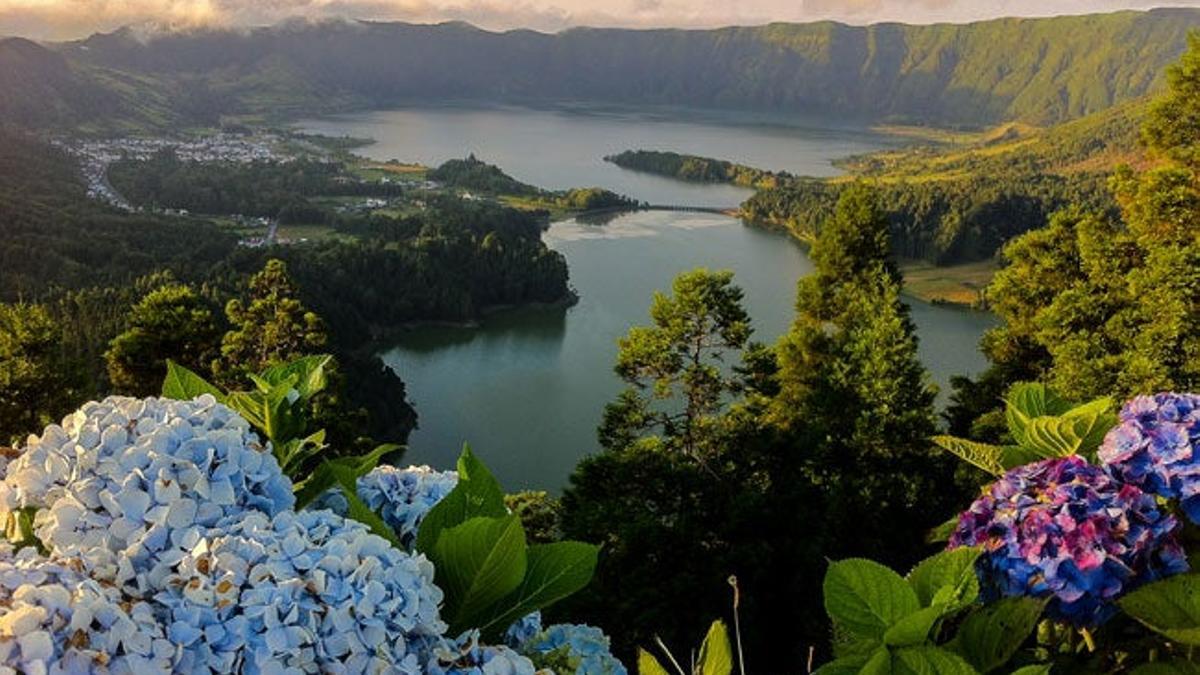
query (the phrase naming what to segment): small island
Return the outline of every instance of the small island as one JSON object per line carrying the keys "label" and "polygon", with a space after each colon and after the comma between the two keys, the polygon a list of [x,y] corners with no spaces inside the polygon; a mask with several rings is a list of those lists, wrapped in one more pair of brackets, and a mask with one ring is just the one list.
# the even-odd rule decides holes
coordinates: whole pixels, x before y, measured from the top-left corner
{"label": "small island", "polygon": [[787,172],[776,173],[719,159],[666,151],[640,150],[625,151],[615,155],[606,156],[604,160],[622,168],[665,176],[691,182],[725,183],[760,189],[774,188],[789,181],[793,177]]}

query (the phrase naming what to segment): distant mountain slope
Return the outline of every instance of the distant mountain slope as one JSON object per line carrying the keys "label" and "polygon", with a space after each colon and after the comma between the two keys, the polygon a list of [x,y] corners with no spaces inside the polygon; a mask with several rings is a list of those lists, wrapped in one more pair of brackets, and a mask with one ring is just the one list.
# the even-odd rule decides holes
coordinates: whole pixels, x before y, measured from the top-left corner
{"label": "distant mountain slope", "polygon": [[104,111],[111,107],[113,95],[85,82],[73,71],[64,57],[31,41],[18,38],[0,39],[0,107],[0,120],[21,125],[38,127],[79,121],[89,104],[99,111]]}
{"label": "distant mountain slope", "polygon": [[291,109],[390,104],[445,99],[469,99],[683,105],[970,126],[1016,120],[1034,124],[1047,124],[1086,115],[1152,91],[1164,67],[1183,51],[1188,30],[1200,26],[1200,9],[1162,9],[1153,11],[1042,19],[1006,19],[959,25],[916,26],[893,24],[854,27],[830,22],[705,30],[576,29],[553,35],[521,30],[495,34],[460,23],[433,25],[357,22],[291,23],[249,31],[207,30],[146,35],[127,29],[62,47],[71,58],[98,65],[202,82],[208,92],[243,112],[272,112],[276,104]]}
{"label": "distant mountain slope", "polygon": [[67,126],[82,129],[113,129],[125,126],[162,126],[178,118],[177,112],[183,99],[178,90],[147,77],[94,66],[22,38],[0,39],[0,125],[39,129]]}

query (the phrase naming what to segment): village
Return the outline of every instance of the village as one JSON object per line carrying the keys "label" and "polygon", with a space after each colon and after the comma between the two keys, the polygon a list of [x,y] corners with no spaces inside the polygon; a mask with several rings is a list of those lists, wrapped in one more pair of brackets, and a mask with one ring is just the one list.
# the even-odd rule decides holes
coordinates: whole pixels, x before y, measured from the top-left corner
{"label": "village", "polygon": [[126,211],[138,210],[112,186],[107,177],[108,168],[113,162],[124,159],[147,160],[164,151],[172,151],[181,161],[248,163],[262,161],[287,162],[294,160],[296,155],[279,150],[283,139],[274,133],[255,134],[251,136],[227,133],[219,133],[188,140],[162,138],[130,137],[96,140],[57,139],[52,143],[78,159],[89,197],[107,202]]}

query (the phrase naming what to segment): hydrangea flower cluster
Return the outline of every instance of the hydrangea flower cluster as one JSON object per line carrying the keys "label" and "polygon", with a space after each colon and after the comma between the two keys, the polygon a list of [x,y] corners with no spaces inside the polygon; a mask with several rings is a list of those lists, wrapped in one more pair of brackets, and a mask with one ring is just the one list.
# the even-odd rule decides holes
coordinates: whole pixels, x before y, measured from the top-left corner
{"label": "hydrangea flower cluster", "polygon": [[208,395],[191,402],[114,397],[86,405],[62,424],[48,427],[11,465],[0,487],[0,519],[18,507],[43,506],[34,525],[37,538],[61,556],[81,559],[97,576],[121,584],[138,597],[160,586],[170,566],[221,520],[254,509],[273,515],[295,505],[291,483],[281,472],[272,454],[258,442],[246,421]]}
{"label": "hydrangea flower cluster", "polygon": [[425,671],[429,675],[534,675],[538,672],[530,659],[505,646],[485,646],[479,644],[479,631],[473,630],[465,633],[453,641],[444,640],[432,649],[432,654]]}
{"label": "hydrangea flower cluster", "polygon": [[985,598],[1021,595],[1052,598],[1047,610],[1048,616],[1082,626],[1101,624],[1116,611],[1111,601],[1121,594],[1145,582],[1186,571],[1187,562],[1176,536],[1179,521],[1159,509],[1153,496],[1134,486],[1119,482],[1081,458],[1072,456],[1029,464],[1009,471],[961,516],[949,547],[980,546],[985,550],[978,564]]}
{"label": "hydrangea flower cluster", "polygon": [[527,657],[539,668],[565,674],[584,675],[626,675],[627,671],[623,664],[611,654],[610,640],[600,629],[586,625],[558,624],[543,628],[540,612],[534,612],[511,625],[505,635],[505,643]]}
{"label": "hydrangea flower cluster", "polygon": [[325,511],[286,512],[271,519],[261,512],[251,512],[223,526],[221,535],[199,543],[180,563],[155,600],[171,611],[170,638],[185,648],[181,667],[188,672],[268,671],[276,664],[302,672],[381,672],[391,667],[400,672],[420,673],[421,652],[427,640],[439,637],[447,628],[437,615],[443,592],[433,584],[434,568],[424,557],[406,555],[358,523]]}
{"label": "hydrangea flower cluster", "polygon": [[[424,516],[458,484],[458,475],[455,471],[438,472],[427,466],[415,466],[402,469],[387,464],[376,468],[357,480],[357,494],[368,507],[380,514],[383,519],[395,532],[404,546],[411,549]],[[330,490],[323,494],[310,508],[332,510],[344,517],[348,511],[348,504],[340,490]]]}
{"label": "hydrangea flower cluster", "polygon": [[1200,524],[1200,451],[1200,396],[1192,394],[1163,393],[1153,396],[1140,396],[1128,402],[1120,412],[1120,424],[1108,433],[1097,455],[1114,476],[1143,490],[1170,499],[1178,499],[1189,520]]}
{"label": "hydrangea flower cluster", "polygon": [[433,584],[433,566],[425,557],[398,550],[360,524],[326,511],[295,512],[292,488],[268,448],[260,444],[244,420],[209,396],[189,402],[114,397],[86,407],[31,441],[0,482],[0,517],[22,508],[39,507],[34,530],[51,553],[41,558],[32,547],[15,554],[10,547],[0,548],[0,673],[108,672],[121,673],[169,672],[421,673],[446,629],[438,614],[443,592]]}
{"label": "hydrangea flower cluster", "polygon": [[116,588],[83,576],[74,564],[44,560],[30,547],[16,554],[6,545],[0,553],[0,653],[0,673],[88,672],[141,673],[169,671],[176,649],[167,638],[150,604],[125,599]]}
{"label": "hydrangea flower cluster", "polygon": [[513,623],[506,631],[504,638],[504,643],[517,650],[543,630],[541,611],[536,611],[525,616]]}

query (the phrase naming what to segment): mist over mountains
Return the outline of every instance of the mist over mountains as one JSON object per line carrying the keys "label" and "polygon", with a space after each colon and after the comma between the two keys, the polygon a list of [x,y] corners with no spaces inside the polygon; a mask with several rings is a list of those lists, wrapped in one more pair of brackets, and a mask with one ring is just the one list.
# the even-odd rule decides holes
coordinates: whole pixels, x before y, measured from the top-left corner
{"label": "mist over mountains", "polygon": [[[1162,9],[1149,11],[1034,19],[1002,19],[968,24],[851,26],[830,22],[696,30],[574,29],[552,34],[523,30],[495,33],[460,23],[430,25],[360,22],[291,23],[251,30],[208,29],[157,33],[126,29],[40,50],[27,41],[0,43],[0,85],[33,100],[50,101],[48,120],[71,120],[107,95],[110,102],[97,108],[102,115],[123,114],[153,121],[165,115],[205,121],[231,114],[285,115],[450,100],[485,100],[491,102],[668,105],[838,117],[851,120],[977,126],[1012,120],[1044,125],[1078,117],[1148,94],[1160,83],[1162,70],[1185,50],[1187,31],[1200,26],[1200,9]],[[0,104],[0,115],[29,119],[29,113],[13,103]],[[70,84],[84,75],[97,85],[83,88],[84,102]]]}

